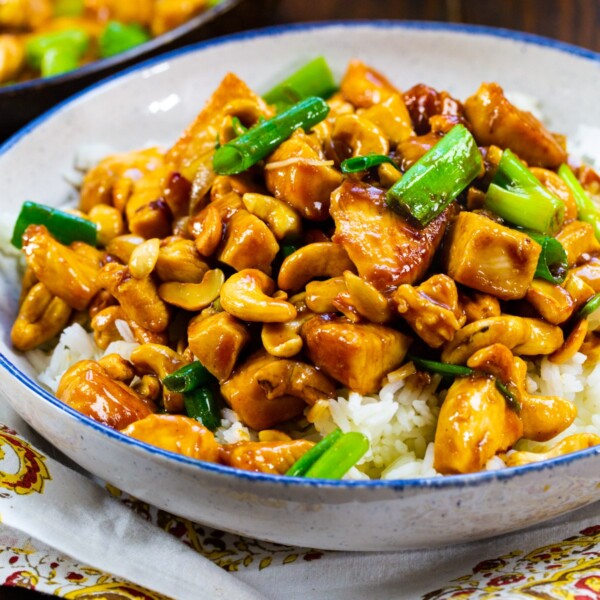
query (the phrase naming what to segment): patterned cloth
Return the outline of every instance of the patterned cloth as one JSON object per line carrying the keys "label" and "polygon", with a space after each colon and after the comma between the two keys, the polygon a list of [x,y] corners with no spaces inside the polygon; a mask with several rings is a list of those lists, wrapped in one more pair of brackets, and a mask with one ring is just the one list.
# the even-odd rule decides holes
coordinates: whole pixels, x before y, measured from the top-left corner
{"label": "patterned cloth", "polygon": [[421,598],[425,600],[503,598],[598,600],[600,596],[600,505],[593,505],[563,518],[527,531],[477,543],[439,549],[396,553],[356,553],[326,552],[280,546],[217,531],[164,512],[108,486],[103,487],[71,469],[6,406],[0,406],[0,483],[0,585],[26,587],[69,599],[110,598],[114,600],[181,598],[273,599],[384,600]]}

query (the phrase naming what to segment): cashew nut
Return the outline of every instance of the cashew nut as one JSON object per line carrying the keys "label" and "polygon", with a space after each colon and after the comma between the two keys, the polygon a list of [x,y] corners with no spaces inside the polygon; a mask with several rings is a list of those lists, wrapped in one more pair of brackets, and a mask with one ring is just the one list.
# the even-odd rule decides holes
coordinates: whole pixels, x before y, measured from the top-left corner
{"label": "cashew nut", "polygon": [[129,270],[132,276],[137,279],[143,279],[150,276],[155,267],[158,259],[161,241],[157,238],[150,238],[134,248],[129,260]]}
{"label": "cashew nut", "polygon": [[561,364],[566,362],[572,358],[580,349],[584,342],[589,329],[589,323],[587,319],[582,319],[577,322],[565,340],[562,346],[549,356],[549,360],[556,364]]}
{"label": "cashew nut", "polygon": [[410,115],[403,99],[399,94],[392,94],[381,102],[366,109],[358,109],[357,114],[375,124],[386,136],[393,146],[415,135]]}
{"label": "cashew nut", "polygon": [[115,238],[123,234],[125,230],[125,226],[122,214],[119,210],[112,206],[104,204],[97,204],[90,209],[87,218],[97,225],[97,229],[98,241],[101,246],[106,246]]}
{"label": "cashew nut", "polygon": [[343,115],[337,118],[333,128],[332,137],[334,140],[343,142],[352,149],[353,156],[363,156],[371,153],[385,155],[389,154],[389,143],[387,138],[383,131],[374,123],[367,119],[354,114],[349,115]]}
{"label": "cashew nut", "polygon": [[331,242],[309,244],[302,247],[287,257],[283,262],[278,275],[278,286],[284,290],[300,290],[312,279],[320,277],[335,277],[341,275],[346,271],[356,272],[355,267],[342,245]]}
{"label": "cashew nut", "polygon": [[162,240],[156,264],[156,273],[162,281],[176,281],[186,283],[199,283],[202,279],[205,273],[209,270],[209,266],[200,258],[192,241],[176,236],[172,236]]}
{"label": "cashew nut", "polygon": [[71,315],[71,309],[65,301],[53,295],[43,283],[37,283],[30,289],[21,305],[19,313],[11,331],[11,339],[15,348],[22,351],[30,350],[51,339],[65,327]]}
{"label": "cashew nut", "polygon": [[112,353],[101,357],[97,363],[103,367],[110,378],[114,380],[123,382],[128,385],[132,382],[136,374],[131,363],[118,354]]}
{"label": "cashew nut", "polygon": [[188,311],[198,311],[208,306],[218,297],[225,280],[223,272],[219,269],[206,271],[200,283],[182,283],[173,281],[161,284],[158,290],[159,296],[166,302],[184,309]]}
{"label": "cashew nut", "polygon": [[282,200],[277,199],[272,196],[254,193],[246,193],[242,198],[242,202],[248,211],[267,223],[277,240],[281,240],[288,236],[296,235],[300,235],[302,228],[301,218],[298,212],[288,204]]}
{"label": "cashew nut", "polygon": [[130,234],[124,234],[126,235],[121,235],[111,240],[106,247],[106,253],[117,258],[124,264],[127,264],[129,261],[134,249],[139,245],[145,241],[144,238],[138,235]]}
{"label": "cashew nut", "polygon": [[568,292],[562,287],[553,284],[547,281],[539,279],[534,279],[527,292],[526,298],[536,309],[543,318],[550,323],[557,325],[567,320],[571,315],[574,309],[574,303]]}
{"label": "cashew nut", "polygon": [[285,323],[264,323],[262,327],[261,338],[264,348],[270,355],[285,358],[289,358],[299,353],[303,346],[303,341],[300,335],[302,324],[315,315],[307,307],[304,301],[304,293],[301,298],[295,297],[291,299],[292,303],[297,307],[297,317]]}
{"label": "cashew nut", "polygon": [[333,301],[341,294],[347,292],[346,284],[343,274],[324,281],[311,281],[306,286],[306,291],[305,302],[309,309],[315,313],[320,314],[330,312],[335,312],[337,309]]}
{"label": "cashew nut", "polygon": [[392,313],[388,301],[382,293],[369,283],[362,278],[350,271],[345,271],[343,275],[347,290],[352,304],[360,315],[370,322],[379,323],[384,323],[390,320]]}
{"label": "cashew nut", "polygon": [[553,458],[595,446],[600,444],[600,436],[590,433],[579,433],[567,437],[556,444],[546,452],[531,452],[519,451],[508,454],[503,458],[508,467],[515,467]]}
{"label": "cashew nut", "polygon": [[580,264],[582,258],[588,255],[593,255],[600,252],[600,242],[596,239],[593,226],[588,223],[581,221],[574,221],[564,226],[555,238],[560,242],[567,254],[568,263],[570,267]]}
{"label": "cashew nut", "polygon": [[201,255],[206,257],[212,255],[221,241],[223,229],[223,224],[220,213],[215,206],[209,205],[205,211],[202,223],[198,225],[200,232],[196,235],[194,243],[196,248]]}
{"label": "cashew nut", "polygon": [[275,283],[269,276],[257,269],[245,269],[233,275],[222,285],[220,300],[223,309],[234,316],[245,321],[269,323],[290,321],[296,317],[297,311],[295,307],[287,301],[270,297],[275,290]]}

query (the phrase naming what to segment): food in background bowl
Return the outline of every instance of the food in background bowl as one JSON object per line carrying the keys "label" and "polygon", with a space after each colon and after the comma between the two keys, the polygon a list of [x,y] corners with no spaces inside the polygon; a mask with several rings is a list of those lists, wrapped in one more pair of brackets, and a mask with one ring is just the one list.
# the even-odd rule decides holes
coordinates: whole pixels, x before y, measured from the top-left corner
{"label": "food in background bowl", "polygon": [[[336,93],[325,61],[316,59],[261,98],[234,74],[227,75],[196,119],[168,151],[152,148],[107,157],[85,174],[76,215],[27,203],[15,228],[13,243],[23,247],[27,263],[20,311],[12,332],[14,347],[28,352],[64,333],[41,379],[66,403],[98,421],[145,442],[195,458],[259,472],[321,478],[395,478],[464,473],[527,464],[600,443],[592,394],[598,385],[600,336],[595,332],[600,301],[600,212],[588,194],[598,192],[600,177],[589,167],[569,163],[563,139],[547,131],[539,120],[511,104],[497,84],[484,84],[464,102],[421,83],[402,93],[378,71],[358,61],[351,62]],[[85,359],[68,365],[62,360],[65,348]]]}
{"label": "food in background bowl", "polygon": [[38,77],[50,77],[65,73],[97,59],[108,58],[131,49],[181,25],[217,3],[212,0],[193,0],[185,3],[174,0],[142,0],[138,2],[126,2],[111,0],[4,0],[0,5],[0,84],[8,85]]}

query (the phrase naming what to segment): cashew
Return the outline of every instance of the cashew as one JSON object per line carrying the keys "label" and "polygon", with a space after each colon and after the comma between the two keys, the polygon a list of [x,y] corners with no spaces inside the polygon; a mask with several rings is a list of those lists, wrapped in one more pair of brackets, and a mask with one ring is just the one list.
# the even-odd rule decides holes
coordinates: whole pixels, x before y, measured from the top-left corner
{"label": "cashew", "polygon": [[378,167],[377,171],[380,183],[384,188],[389,188],[393,186],[402,177],[402,173],[398,169],[392,165],[388,163],[384,163]]}
{"label": "cashew", "polygon": [[142,375],[138,382],[131,387],[141,396],[153,402],[159,398],[161,391],[161,384],[158,378],[153,375]]}
{"label": "cashew", "polygon": [[513,467],[520,466],[553,458],[595,446],[600,444],[600,436],[590,433],[579,433],[567,437],[556,444],[546,452],[532,452],[518,451],[507,454],[503,459],[508,467]]}
{"label": "cashew", "polygon": [[315,313],[319,314],[337,311],[333,301],[341,294],[347,291],[346,284],[343,274],[324,281],[311,281],[306,286],[306,293],[305,302],[309,309]]}
{"label": "cashew", "polygon": [[71,309],[65,301],[53,295],[43,283],[37,283],[30,289],[21,305],[19,313],[11,331],[11,339],[15,348],[22,351],[30,350],[51,339],[61,331],[67,324],[71,315]]}
{"label": "cashew", "polygon": [[202,256],[209,256],[214,253],[222,238],[223,226],[221,216],[217,208],[209,205],[206,210],[199,233],[195,236],[195,247]]}
{"label": "cashew", "polygon": [[357,275],[350,271],[345,271],[343,275],[347,290],[352,304],[358,313],[367,320],[376,323],[385,323],[391,319],[392,312],[385,296],[369,283]]}
{"label": "cashew", "polygon": [[106,253],[119,259],[123,264],[127,264],[129,261],[134,249],[139,245],[144,242],[144,238],[140,236],[132,234],[125,234],[112,239],[106,247]]}
{"label": "cashew", "polygon": [[575,324],[575,325],[565,340],[562,346],[549,356],[549,360],[556,364],[561,364],[566,362],[572,358],[581,348],[585,340],[589,327],[589,323],[587,319],[582,319]]}
{"label": "cashew", "polygon": [[297,317],[285,323],[264,323],[262,327],[261,338],[264,348],[270,355],[285,358],[289,358],[299,353],[303,346],[303,341],[300,335],[302,324],[315,315],[307,307],[304,301],[304,294],[301,298],[294,297],[291,302],[297,307]]}
{"label": "cashew", "polygon": [[159,296],[166,302],[189,311],[198,311],[210,305],[219,295],[225,279],[223,272],[219,269],[206,271],[200,283],[182,283],[174,281],[161,284],[158,290]]}
{"label": "cashew", "polygon": [[103,204],[99,204],[92,207],[87,216],[87,218],[97,225],[97,229],[98,241],[100,245],[105,247],[115,238],[125,233],[125,226],[121,212],[117,209],[111,206]]}
{"label": "cashew", "polygon": [[415,135],[412,125],[410,115],[402,97],[398,94],[392,94],[381,102],[366,109],[359,109],[357,112],[358,115],[367,119],[376,125],[386,136],[393,146]]}
{"label": "cashew", "polygon": [[[134,349],[131,355],[130,360],[140,374],[154,374],[158,376],[161,381],[168,375],[186,364],[182,357],[168,347],[156,344],[143,344]],[[182,394],[170,391],[163,386],[163,403],[166,411],[171,413],[182,412],[184,408],[183,398]]]}
{"label": "cashew", "polygon": [[297,311],[295,307],[287,301],[270,297],[275,290],[275,283],[268,275],[256,269],[245,269],[233,275],[223,284],[220,297],[221,305],[225,311],[244,321],[269,323],[290,321],[296,317]]}
{"label": "cashew", "polygon": [[136,374],[131,363],[118,354],[112,353],[101,357],[97,363],[103,367],[110,378],[114,380],[123,382],[128,385],[132,382]]}
{"label": "cashew", "polygon": [[284,260],[280,269],[278,277],[278,286],[284,290],[300,290],[312,279],[320,277],[335,277],[341,275],[346,271],[357,271],[342,245],[331,242],[309,244],[298,249]]}
{"label": "cashew", "polygon": [[600,242],[596,239],[593,226],[588,223],[581,221],[573,221],[562,228],[560,232],[556,235],[556,239],[560,242],[567,254],[568,263],[570,267],[586,262],[586,256],[600,253]]}
{"label": "cashew", "polygon": [[156,264],[156,273],[162,281],[176,281],[184,283],[197,283],[201,282],[204,275],[209,270],[209,266],[200,258],[192,241],[175,236],[170,237],[162,240]]}
{"label": "cashew", "polygon": [[389,145],[387,137],[379,127],[366,118],[355,115],[344,115],[337,118],[335,122],[332,134],[332,139],[339,142],[343,142],[352,149],[353,156],[363,156],[371,153],[385,155],[389,154]]}
{"label": "cashew", "polygon": [[156,238],[152,238],[145,241],[141,244],[135,247],[129,259],[129,270],[132,276],[137,279],[143,279],[150,276],[155,267],[158,259],[160,247],[160,239]]}
{"label": "cashew", "polygon": [[277,199],[271,196],[253,193],[246,193],[242,198],[242,202],[248,211],[267,223],[277,240],[281,240],[288,236],[295,236],[300,235],[302,228],[301,219],[299,213],[288,204],[282,200]]}
{"label": "cashew", "polygon": [[528,339],[524,342],[512,345],[512,350],[514,354],[521,355],[530,355],[551,354],[561,347],[564,341],[564,336],[561,328],[545,322],[540,319],[524,318],[530,328]]}

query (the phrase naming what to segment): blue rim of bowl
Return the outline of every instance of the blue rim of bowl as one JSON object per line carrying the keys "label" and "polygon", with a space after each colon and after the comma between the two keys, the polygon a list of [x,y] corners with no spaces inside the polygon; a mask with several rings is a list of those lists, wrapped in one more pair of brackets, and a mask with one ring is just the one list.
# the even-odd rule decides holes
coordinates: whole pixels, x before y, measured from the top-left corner
{"label": "blue rim of bowl", "polygon": [[[345,480],[305,479],[251,472],[194,459],[153,446],[130,437],[95,421],[69,407],[43,388],[0,353],[0,365],[31,391],[50,402],[55,407],[107,437],[170,461],[191,466],[218,475],[287,486],[353,489],[357,488],[388,489],[395,491],[419,488],[471,487],[492,481],[505,481],[534,472],[549,470],[600,454],[600,445],[547,460],[522,466],[462,475],[392,480]],[[548,48],[600,63],[600,54],[574,45],[532,34],[493,27],[433,22],[380,20],[376,21],[357,20],[353,21],[331,21],[315,23],[303,23],[271,27],[243,32],[202,42],[169,52],[143,62],[102,80],[77,93],[34,120],[0,146],[0,156],[44,122],[82,97],[109,83],[155,66],[166,63],[171,59],[220,45],[257,38],[272,37],[288,33],[295,33],[339,27],[353,28],[402,29],[451,32],[500,38]]]}
{"label": "blue rim of bowl", "polygon": [[108,58],[97,60],[64,74],[48,78],[38,77],[34,79],[10,85],[0,86],[0,97],[17,95],[43,87],[59,87],[64,84],[96,75],[102,76],[102,72],[107,71],[121,64],[125,64],[152,52],[159,51],[161,47],[166,46],[191,33],[196,29],[207,25],[220,16],[228,11],[241,2],[241,0],[222,0],[219,4],[204,11],[181,25],[129,50]]}

